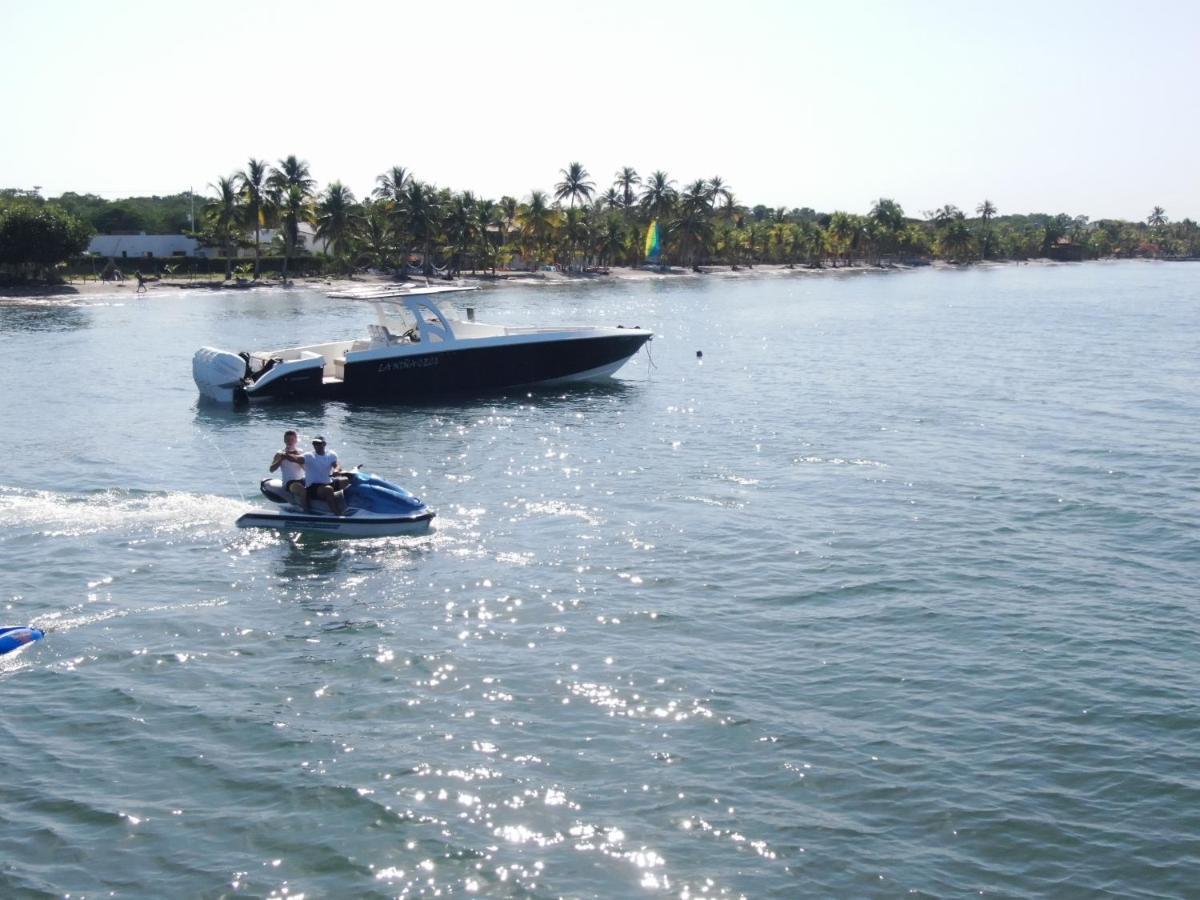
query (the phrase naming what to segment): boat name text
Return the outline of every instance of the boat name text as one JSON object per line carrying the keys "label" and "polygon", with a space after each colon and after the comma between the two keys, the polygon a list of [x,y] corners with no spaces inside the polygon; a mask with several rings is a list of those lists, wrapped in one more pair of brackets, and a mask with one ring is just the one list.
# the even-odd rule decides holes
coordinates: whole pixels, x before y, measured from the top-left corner
{"label": "boat name text", "polygon": [[441,359],[436,356],[405,360],[393,360],[380,363],[377,372],[382,373],[393,371],[398,371],[417,368],[425,368],[438,365]]}

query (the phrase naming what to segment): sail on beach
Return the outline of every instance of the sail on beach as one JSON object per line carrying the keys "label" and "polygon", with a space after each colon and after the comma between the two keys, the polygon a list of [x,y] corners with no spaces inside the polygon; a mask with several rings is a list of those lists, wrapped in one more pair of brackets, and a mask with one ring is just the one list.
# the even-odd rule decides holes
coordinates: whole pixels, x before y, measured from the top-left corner
{"label": "sail on beach", "polygon": [[645,257],[648,259],[657,260],[661,251],[659,231],[656,218],[650,222],[647,230],[645,242]]}

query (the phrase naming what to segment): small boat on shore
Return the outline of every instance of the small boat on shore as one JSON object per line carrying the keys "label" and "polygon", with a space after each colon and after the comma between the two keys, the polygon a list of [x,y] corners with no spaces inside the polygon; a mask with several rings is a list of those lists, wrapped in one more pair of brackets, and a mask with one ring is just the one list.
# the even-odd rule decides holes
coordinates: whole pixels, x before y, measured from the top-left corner
{"label": "small boat on shore", "polygon": [[475,288],[431,287],[368,294],[354,298],[374,304],[380,321],[370,326],[367,338],[279,349],[236,353],[205,347],[193,357],[193,376],[202,398],[220,403],[239,403],[266,398],[325,399],[357,398],[388,401],[415,402],[446,394],[476,393],[513,388],[539,387],[608,379],[654,336],[642,328],[586,326],[505,326],[476,322],[471,309],[465,321],[448,316],[427,295]]}
{"label": "small boat on shore", "polygon": [[343,494],[347,508],[344,515],[335,515],[323,501],[312,500],[309,512],[294,504],[294,499],[278,478],[264,479],[260,484],[260,490],[266,498],[279,505],[279,509],[249,512],[238,518],[236,525],[243,528],[268,528],[290,532],[308,532],[337,537],[374,537],[419,534],[428,531],[435,515],[422,501],[398,485],[365,473],[354,471],[341,474],[351,480]]}

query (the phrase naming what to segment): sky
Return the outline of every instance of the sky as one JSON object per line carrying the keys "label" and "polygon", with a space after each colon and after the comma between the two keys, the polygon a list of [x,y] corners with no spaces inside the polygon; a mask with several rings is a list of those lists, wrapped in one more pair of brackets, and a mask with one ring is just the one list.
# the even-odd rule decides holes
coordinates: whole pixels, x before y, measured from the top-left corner
{"label": "sky", "polygon": [[604,2],[424,2],[213,0],[195,3],[0,0],[0,186],[123,196],[198,191],[242,167],[250,156],[274,161],[291,153],[307,160],[320,185],[340,179],[361,197],[391,165],[402,165],[425,181],[494,198],[554,187],[559,170],[578,159],[603,190],[621,166],[665,171],[680,185],[719,174],[742,203],[866,212],[877,197],[894,197],[911,216],[950,203],[971,211],[986,197],[1003,213],[1044,212],[1142,219],[1158,204],[1174,219],[1200,217],[1200,123],[1195,96],[1200,79],[1200,4],[1180,2],[807,2],[803,0]]}

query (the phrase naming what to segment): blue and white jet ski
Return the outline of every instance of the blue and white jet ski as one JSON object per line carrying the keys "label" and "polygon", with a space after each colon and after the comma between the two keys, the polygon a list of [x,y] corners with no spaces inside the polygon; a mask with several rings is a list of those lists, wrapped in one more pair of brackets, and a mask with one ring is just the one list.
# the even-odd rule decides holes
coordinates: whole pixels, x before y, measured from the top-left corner
{"label": "blue and white jet ski", "polygon": [[0,627],[0,655],[13,652],[44,637],[44,630],[30,626],[12,626],[10,627]]}
{"label": "blue and white jet ski", "polygon": [[313,499],[309,513],[294,503],[294,497],[285,490],[279,478],[264,479],[259,485],[263,495],[281,506],[279,510],[257,511],[244,514],[236,522],[238,527],[270,528],[292,532],[312,532],[337,537],[375,537],[425,533],[436,515],[422,501],[398,485],[362,472],[350,471],[339,474],[350,479],[350,484],[342,491],[347,513],[336,516],[323,501]]}

